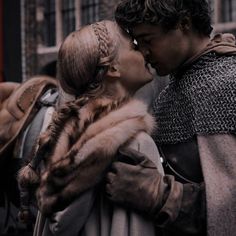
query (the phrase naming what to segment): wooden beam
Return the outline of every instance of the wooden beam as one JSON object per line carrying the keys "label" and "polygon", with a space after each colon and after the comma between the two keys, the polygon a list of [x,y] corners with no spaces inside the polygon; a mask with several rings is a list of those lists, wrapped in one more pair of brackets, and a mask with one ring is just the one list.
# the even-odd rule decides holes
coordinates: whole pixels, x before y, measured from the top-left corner
{"label": "wooden beam", "polygon": [[221,0],[214,0],[213,6],[214,12],[213,18],[214,24],[216,24],[220,22],[221,20]]}
{"label": "wooden beam", "polygon": [[82,15],[81,10],[81,0],[75,0],[75,12],[76,26],[76,30],[78,30],[81,26],[82,25],[81,20],[81,13]]}
{"label": "wooden beam", "polygon": [[62,44],[63,38],[63,24],[62,19],[63,21],[62,16],[62,2],[61,0],[57,0],[56,2],[55,0],[55,8],[56,20],[55,24],[56,23],[55,27],[56,31],[56,46],[60,46],[61,42]]}

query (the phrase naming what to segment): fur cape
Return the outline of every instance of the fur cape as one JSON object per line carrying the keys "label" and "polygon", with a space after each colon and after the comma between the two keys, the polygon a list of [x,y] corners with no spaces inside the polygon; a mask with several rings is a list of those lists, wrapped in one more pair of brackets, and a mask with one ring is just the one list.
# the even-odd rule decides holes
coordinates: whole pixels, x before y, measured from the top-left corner
{"label": "fur cape", "polygon": [[[119,148],[131,141],[135,136],[141,132],[146,132],[150,134],[154,128],[154,118],[147,112],[147,107],[143,102],[133,99],[114,105],[109,106],[109,99],[99,99],[90,101],[80,108],[78,113],[69,111],[70,116],[63,128],[58,136],[55,141],[52,135],[48,137],[53,142],[51,151],[47,152],[45,157],[45,168],[41,173],[41,177],[38,189],[36,194],[39,208],[43,214],[48,215],[56,211],[64,209],[68,205],[83,192],[99,184],[102,180],[111,163],[115,160],[116,154]],[[20,173],[19,178],[23,186],[28,182],[34,183],[32,176],[25,167]],[[41,156],[40,151],[36,155],[36,159]],[[35,164],[35,159],[30,162]]]}

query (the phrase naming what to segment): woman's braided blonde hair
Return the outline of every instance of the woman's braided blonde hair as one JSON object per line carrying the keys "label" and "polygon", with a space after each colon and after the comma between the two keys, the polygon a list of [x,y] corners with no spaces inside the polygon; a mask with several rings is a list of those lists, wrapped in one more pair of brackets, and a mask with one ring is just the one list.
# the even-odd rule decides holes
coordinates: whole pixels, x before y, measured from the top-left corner
{"label": "woman's braided blonde hair", "polygon": [[119,45],[118,34],[114,32],[115,30],[108,31],[108,26],[112,24],[116,27],[115,23],[108,21],[100,21],[84,27],[79,30],[72,33],[66,38],[59,51],[58,60],[58,67],[61,86],[67,93],[79,96],[86,93],[93,94],[97,94],[101,90],[102,85],[102,81],[111,63],[115,58],[118,46]]}
{"label": "woman's braided blonde hair", "polygon": [[103,65],[107,63],[105,62],[108,62],[109,56],[109,41],[110,41],[109,37],[109,33],[106,26],[104,21],[100,22],[97,22],[91,25],[98,40],[99,51],[100,55],[100,60],[99,64]]}
{"label": "woman's braided blonde hair", "polygon": [[[60,78],[61,89],[65,92],[65,96],[59,96],[69,100],[60,103],[58,109],[54,113],[51,122],[46,131],[40,135],[34,148],[34,152],[29,161],[28,165],[21,169],[18,177],[19,185],[24,193],[24,197],[27,192],[30,201],[30,195],[32,191],[31,187],[40,183],[40,164],[43,159],[45,162],[45,168],[48,168],[49,164],[53,159],[54,155],[58,157],[58,150],[63,145],[67,148],[68,152],[58,160],[69,159],[75,155],[79,150],[73,148],[74,143],[78,141],[86,129],[93,123],[111,111],[118,108],[128,100],[128,97],[124,97],[115,98],[111,96],[104,95],[105,88],[104,77],[111,63],[115,60],[120,40],[118,30],[113,29],[117,24],[110,22],[102,21],[82,28],[78,31],[71,33],[66,39],[59,50],[58,61],[58,70]],[[89,117],[83,117],[82,112],[86,107],[89,111]],[[112,26],[110,32],[107,27],[109,23]],[[27,215],[29,210],[25,210],[28,212],[21,212]]]}

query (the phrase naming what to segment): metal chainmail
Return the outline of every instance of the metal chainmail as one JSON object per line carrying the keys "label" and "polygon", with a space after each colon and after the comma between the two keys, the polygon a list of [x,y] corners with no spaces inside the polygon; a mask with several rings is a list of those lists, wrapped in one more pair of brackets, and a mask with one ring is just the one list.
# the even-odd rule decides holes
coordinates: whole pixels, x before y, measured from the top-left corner
{"label": "metal chainmail", "polygon": [[201,57],[190,67],[180,74],[171,75],[170,83],[160,95],[153,103],[153,109],[157,124],[157,129],[154,136],[156,143],[162,144],[183,142],[198,134],[236,133],[236,56],[219,56],[212,52]]}

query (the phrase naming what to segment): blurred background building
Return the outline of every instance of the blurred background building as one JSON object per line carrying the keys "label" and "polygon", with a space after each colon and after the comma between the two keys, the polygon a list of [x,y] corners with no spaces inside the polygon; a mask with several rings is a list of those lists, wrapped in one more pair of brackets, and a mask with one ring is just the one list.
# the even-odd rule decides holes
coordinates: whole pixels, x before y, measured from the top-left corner
{"label": "blurred background building", "polygon": [[[114,0],[0,0],[0,81],[23,81],[36,74],[46,74],[55,76],[57,52],[62,41],[69,32],[79,28],[83,25],[102,19],[111,19],[113,15],[113,11],[118,1]],[[210,0],[213,11],[212,18],[214,26],[214,33],[219,32],[231,32],[236,35],[236,0]]]}
{"label": "blurred background building", "polygon": [[102,19],[111,19],[116,0],[0,0],[0,81],[15,81],[19,82],[27,79],[36,74],[46,74],[55,76],[57,52],[62,41],[69,32],[79,28],[83,25]]}

